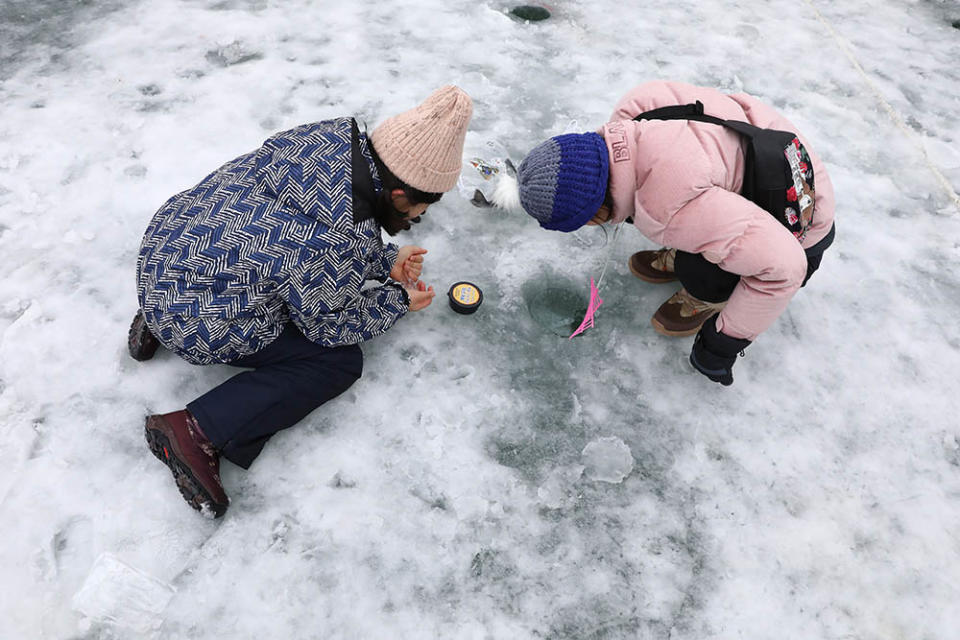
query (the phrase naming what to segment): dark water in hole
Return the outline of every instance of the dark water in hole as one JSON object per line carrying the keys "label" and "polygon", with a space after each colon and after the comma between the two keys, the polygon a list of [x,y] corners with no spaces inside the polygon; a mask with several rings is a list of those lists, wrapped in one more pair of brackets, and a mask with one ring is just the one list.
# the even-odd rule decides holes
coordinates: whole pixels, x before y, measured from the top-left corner
{"label": "dark water in hole", "polygon": [[523,296],[530,314],[535,323],[546,332],[559,336],[568,337],[578,328],[585,315],[589,298],[589,288],[557,276],[543,275],[525,283],[522,290]]}
{"label": "dark water in hole", "polygon": [[540,21],[545,20],[550,17],[550,11],[543,7],[534,5],[519,5],[510,10],[510,14],[521,20],[536,21]]}

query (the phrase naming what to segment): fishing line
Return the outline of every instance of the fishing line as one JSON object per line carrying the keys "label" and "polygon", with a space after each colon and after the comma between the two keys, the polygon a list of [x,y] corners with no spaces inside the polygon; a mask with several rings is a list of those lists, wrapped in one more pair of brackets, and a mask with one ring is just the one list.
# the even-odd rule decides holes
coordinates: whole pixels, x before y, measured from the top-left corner
{"label": "fishing line", "polygon": [[599,292],[602,285],[606,270],[613,256],[613,253],[616,247],[619,236],[623,223],[617,223],[614,235],[609,248],[606,259],[596,286]]}
{"label": "fishing line", "polygon": [[813,4],[811,0],[804,0],[807,4],[830,33],[833,39],[868,86],[894,122],[909,138],[915,142],[921,153],[925,164],[937,179],[959,212],[960,210],[960,198],[946,178],[930,159],[926,149],[916,132],[909,128],[900,114],[888,103],[872,80],[855,57],[847,43]]}

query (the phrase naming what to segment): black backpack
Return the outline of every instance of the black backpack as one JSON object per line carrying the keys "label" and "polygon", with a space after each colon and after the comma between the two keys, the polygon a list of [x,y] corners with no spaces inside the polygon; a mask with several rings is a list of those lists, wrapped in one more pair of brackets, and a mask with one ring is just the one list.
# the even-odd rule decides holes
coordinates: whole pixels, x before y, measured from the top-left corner
{"label": "black backpack", "polygon": [[794,133],[756,127],[746,122],[722,119],[704,114],[703,104],[698,101],[693,104],[669,106],[651,110],[636,116],[633,120],[656,119],[663,120],[684,119],[715,124],[730,128],[747,138],[745,169],[741,194],[768,212],[802,241],[813,220],[815,195],[813,166],[808,153]]}

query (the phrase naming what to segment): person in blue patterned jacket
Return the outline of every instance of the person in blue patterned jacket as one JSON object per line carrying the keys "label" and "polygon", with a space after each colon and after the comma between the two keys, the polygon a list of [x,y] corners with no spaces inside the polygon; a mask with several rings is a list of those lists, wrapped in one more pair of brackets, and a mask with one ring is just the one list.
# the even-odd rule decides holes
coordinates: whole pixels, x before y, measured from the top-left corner
{"label": "person in blue patterned jacket", "polygon": [[[362,354],[358,344],[386,332],[403,314],[429,306],[435,293],[421,281],[424,248],[382,243],[381,229],[392,235],[407,228],[458,181],[466,129],[473,110],[470,98],[460,88],[449,86],[436,90],[420,106],[386,120],[367,137],[350,117],[303,125],[271,136],[262,146],[223,165],[193,187],[172,197],[157,211],[146,230],[137,261],[138,310],[127,338],[133,359],[149,360],[161,345],[193,364],[224,363],[253,370],[238,374],[176,412],[146,417],[146,437],[152,453],[169,467],[183,496],[193,508],[213,517],[223,516],[229,502],[218,475],[221,456],[247,469],[272,434],[294,425],[317,407],[349,388],[362,374]],[[369,279],[381,282],[381,286],[363,287]]]}

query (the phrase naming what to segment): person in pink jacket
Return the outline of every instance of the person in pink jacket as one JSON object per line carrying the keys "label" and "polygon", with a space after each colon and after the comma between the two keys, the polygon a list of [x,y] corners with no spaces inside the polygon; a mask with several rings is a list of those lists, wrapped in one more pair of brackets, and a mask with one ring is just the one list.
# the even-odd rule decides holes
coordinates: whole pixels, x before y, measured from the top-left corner
{"label": "person in pink jacket", "polygon": [[[728,385],[733,383],[732,371],[737,355],[778,318],[796,292],[820,265],[823,253],[834,239],[834,194],[826,168],[797,128],[773,109],[745,93],[731,95],[683,83],[658,81],[638,85],[618,102],[610,119],[597,133],[567,134],[549,139],[532,150],[517,169],[520,205],[545,228],[569,232],[586,224],[631,221],[646,237],[663,246],[662,250],[637,252],[630,257],[630,269],[637,277],[652,283],[680,282],[682,288],[659,307],[651,320],[655,330],[667,336],[697,335],[690,356],[691,365],[712,380]],[[801,166],[808,176],[812,164],[811,192],[804,183],[802,199],[813,205],[803,209],[805,230],[793,233],[769,212],[740,194],[745,178],[746,137],[721,124],[684,119],[634,120],[640,114],[664,107],[698,102],[709,116],[795,133],[807,153]],[[795,222],[794,209],[786,207]]]}

